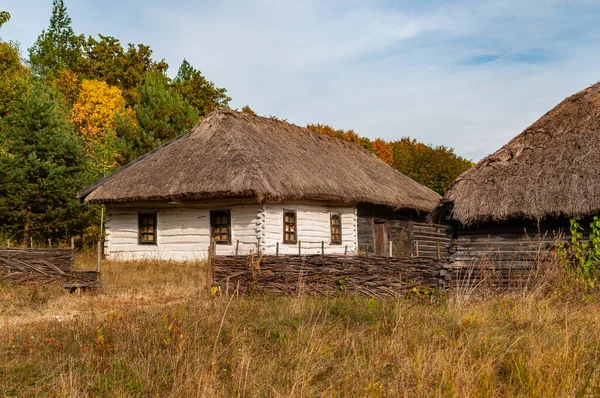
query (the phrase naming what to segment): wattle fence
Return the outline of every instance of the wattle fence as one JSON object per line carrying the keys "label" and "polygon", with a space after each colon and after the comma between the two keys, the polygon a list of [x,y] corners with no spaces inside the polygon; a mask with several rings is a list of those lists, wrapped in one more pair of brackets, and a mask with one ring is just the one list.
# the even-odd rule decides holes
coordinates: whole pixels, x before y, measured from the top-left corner
{"label": "wattle fence", "polygon": [[100,273],[95,271],[86,271],[74,270],[74,249],[42,248],[31,249],[23,248],[1,248],[0,253],[0,282],[15,284],[63,282],[67,288],[95,288],[100,287]]}
{"label": "wattle fence", "polygon": [[535,263],[528,267],[517,267],[513,269],[502,264],[498,265],[488,262],[480,262],[476,264],[456,266],[444,259],[428,257],[391,257],[369,256],[317,255],[267,255],[254,254],[247,256],[214,256],[209,264],[209,279],[221,295],[238,295],[253,294],[284,295],[295,294],[316,295],[330,295],[341,292],[355,293],[377,298],[405,296],[409,291],[418,292],[434,291],[447,292],[452,291],[470,293],[480,289],[488,289],[501,290],[528,287],[535,283],[543,273],[542,263]]}

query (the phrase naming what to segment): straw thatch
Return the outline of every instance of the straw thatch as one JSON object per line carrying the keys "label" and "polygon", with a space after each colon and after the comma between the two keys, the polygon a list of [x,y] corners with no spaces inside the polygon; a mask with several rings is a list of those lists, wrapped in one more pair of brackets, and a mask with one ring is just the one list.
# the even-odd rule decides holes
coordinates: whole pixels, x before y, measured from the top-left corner
{"label": "straw thatch", "polygon": [[191,200],[226,197],[254,197],[259,201],[306,200],[323,200],[348,203],[371,203],[430,212],[440,198],[436,193],[393,169],[368,151],[350,143],[295,126],[280,120],[244,114],[230,110],[218,110],[205,118],[189,132],[132,162],[79,193],[78,197],[90,203],[112,203],[119,202]]}
{"label": "straw thatch", "polygon": [[525,218],[541,220],[547,217],[570,217],[596,214],[600,212],[600,84],[596,84],[567,98],[499,150],[480,161],[476,166],[459,176],[431,216],[435,220],[451,219],[467,225],[488,221],[502,221],[512,218]]}

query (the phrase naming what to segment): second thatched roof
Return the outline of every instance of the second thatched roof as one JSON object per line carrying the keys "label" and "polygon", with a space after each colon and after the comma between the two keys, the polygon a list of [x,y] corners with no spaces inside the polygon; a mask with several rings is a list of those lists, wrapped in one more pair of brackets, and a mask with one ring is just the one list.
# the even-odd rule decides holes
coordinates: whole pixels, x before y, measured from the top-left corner
{"label": "second thatched roof", "polygon": [[467,225],[488,221],[502,221],[512,218],[525,218],[541,220],[547,217],[570,217],[591,215],[600,213],[600,84],[596,84],[567,98],[499,150],[485,158],[457,178],[431,218],[438,220],[451,219]]}
{"label": "second thatched roof", "polygon": [[218,110],[202,120],[194,129],[134,161],[80,192],[77,196],[89,203],[110,203],[121,202],[191,200],[226,197],[255,197],[258,201],[307,200],[322,200],[349,203],[369,203],[430,212],[441,198],[438,194],[400,173],[369,152],[355,145],[275,119],[249,115],[229,110]]}

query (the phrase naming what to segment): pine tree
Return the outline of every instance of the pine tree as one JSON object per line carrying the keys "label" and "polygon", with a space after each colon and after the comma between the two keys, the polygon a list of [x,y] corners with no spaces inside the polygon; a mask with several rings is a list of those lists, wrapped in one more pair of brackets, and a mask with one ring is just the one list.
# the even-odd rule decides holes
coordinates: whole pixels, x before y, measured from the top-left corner
{"label": "pine tree", "polygon": [[57,72],[63,69],[67,69],[76,71],[81,60],[81,45],[83,40],[83,36],[76,36],[71,25],[72,21],[68,14],[65,6],[63,0],[53,0],[53,8],[49,26],[47,31],[44,29],[31,49],[29,49],[29,60],[33,73],[39,76],[53,78]]}
{"label": "pine tree", "polygon": [[67,230],[72,231],[87,224],[84,215],[90,209],[85,209],[75,198],[75,193],[89,181],[86,177],[86,155],[82,144],[67,121],[67,115],[59,100],[60,96],[55,90],[36,83],[29,93],[24,94],[18,106],[4,119],[0,122],[4,128],[4,134],[0,135],[0,146],[8,146],[8,151],[0,156],[0,224],[12,234],[20,234],[26,244],[32,232],[45,238],[63,236]]}
{"label": "pine tree", "polygon": [[204,116],[208,114],[218,107],[226,107],[231,100],[226,94],[227,90],[224,88],[218,88],[204,77],[201,72],[192,67],[188,61],[184,59],[173,82],[173,87],[192,105],[198,110],[200,116]]}
{"label": "pine tree", "polygon": [[117,135],[126,142],[127,149],[124,154],[124,162],[130,161],[146,153],[192,128],[198,121],[200,116],[196,108],[191,105],[182,95],[169,87],[168,78],[161,73],[155,72],[147,72],[143,83],[137,90],[139,97],[139,103],[134,107],[139,127],[135,128],[128,126],[125,120],[120,120],[117,116]]}

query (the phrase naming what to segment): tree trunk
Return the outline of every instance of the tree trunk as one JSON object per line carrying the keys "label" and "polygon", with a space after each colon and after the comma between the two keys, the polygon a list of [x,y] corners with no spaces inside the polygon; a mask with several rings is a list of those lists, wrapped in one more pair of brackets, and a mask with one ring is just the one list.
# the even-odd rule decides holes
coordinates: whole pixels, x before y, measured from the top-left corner
{"label": "tree trunk", "polygon": [[31,226],[30,221],[31,211],[31,207],[29,204],[25,205],[26,214],[26,218],[24,226],[23,245],[23,247],[28,247],[30,236],[30,230]]}

